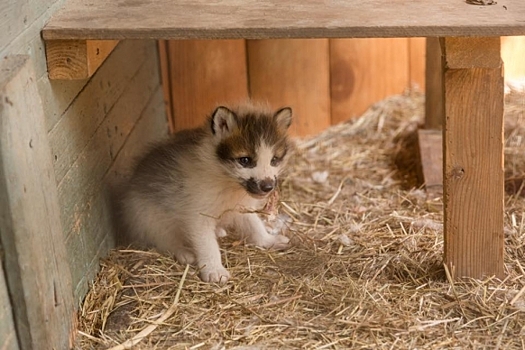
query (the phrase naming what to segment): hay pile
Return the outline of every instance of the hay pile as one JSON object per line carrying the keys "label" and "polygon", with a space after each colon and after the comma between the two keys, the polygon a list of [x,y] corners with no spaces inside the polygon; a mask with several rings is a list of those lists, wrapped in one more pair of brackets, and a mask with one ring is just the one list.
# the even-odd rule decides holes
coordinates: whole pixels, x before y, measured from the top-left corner
{"label": "hay pile", "polygon": [[428,200],[417,179],[417,167],[415,133],[423,117],[423,97],[418,94],[395,96],[373,106],[359,119],[335,126],[312,138],[298,142],[298,152],[291,165],[290,175],[281,188],[281,209],[294,247],[284,252],[267,251],[247,246],[230,238],[222,239],[223,259],[234,278],[224,286],[201,283],[192,267],[188,270],[171,259],[153,252],[117,250],[102,262],[101,270],[79,313],[79,333],[76,344],[79,349],[123,349],[141,339],[132,349],[282,349],[289,348],[322,349],[350,348],[355,349],[474,349],[478,348],[521,349],[525,347],[525,201],[522,195],[525,170],[525,94],[513,92],[507,95],[506,166],[509,192],[506,198],[506,232],[505,280],[472,280],[452,283],[447,278],[442,263],[442,213],[440,200]]}

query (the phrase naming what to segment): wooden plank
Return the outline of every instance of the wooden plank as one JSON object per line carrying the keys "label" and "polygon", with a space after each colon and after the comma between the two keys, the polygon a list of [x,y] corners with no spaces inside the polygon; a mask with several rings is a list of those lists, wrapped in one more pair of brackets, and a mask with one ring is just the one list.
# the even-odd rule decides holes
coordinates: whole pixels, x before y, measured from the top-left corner
{"label": "wooden plank", "polygon": [[418,139],[420,164],[420,176],[424,183],[427,194],[427,198],[432,199],[436,199],[442,197],[443,193],[443,158],[442,135],[442,130],[426,130],[420,129],[418,132]]}
{"label": "wooden plank", "polygon": [[425,87],[426,45],[426,38],[408,38],[409,54],[409,83],[411,88],[415,87],[421,91],[425,91]]}
{"label": "wooden plank", "polygon": [[0,236],[5,256],[5,266],[20,346],[25,349],[65,349],[70,347],[73,324],[73,312],[72,289],[62,228],[60,222],[60,214],[55,180],[41,102],[39,98],[32,66],[26,55],[6,58],[0,62],[0,154],[1,158],[0,175]]}
{"label": "wooden plank", "polygon": [[499,0],[495,6],[474,6],[458,0],[442,0],[438,3],[430,1],[396,1],[374,0],[353,1],[343,0],[322,1],[312,0],[266,0],[258,1],[230,0],[207,2],[196,0],[158,0],[153,3],[149,0],[135,0],[131,2],[124,0],[111,1],[101,0],[72,0],[65,3],[64,7],[53,16],[42,32],[46,40],[125,39],[224,39],[245,38],[249,39],[290,38],[393,37],[466,36],[525,35],[525,2],[521,0]]}
{"label": "wooden plank", "polygon": [[91,197],[86,200],[89,204],[77,216],[78,230],[69,236],[73,239],[78,239],[78,237],[92,237],[88,240],[84,240],[81,244],[71,242],[76,249],[81,249],[85,257],[82,268],[84,272],[75,274],[81,279],[75,281],[75,296],[80,299],[88,290],[90,281],[98,269],[99,259],[107,253],[108,249],[114,246],[113,236],[108,234],[108,230],[114,227],[108,195],[108,189],[112,189],[128,176],[135,157],[142,153],[147,145],[168,135],[168,131],[162,94],[160,86],[154,93],[147,106],[143,111],[135,125],[126,135],[126,139],[120,148],[110,168]]}
{"label": "wooden plank", "polygon": [[291,134],[299,136],[310,135],[321,131],[330,125],[330,90],[329,59],[329,41],[325,39],[298,39],[294,40],[266,40],[248,41],[249,88],[251,97],[256,100],[268,101],[275,108],[286,106],[292,106],[294,119],[290,130]]}
{"label": "wooden plank", "polygon": [[445,55],[444,90],[444,100],[446,117],[444,128],[444,211],[445,264],[456,278],[465,276],[479,278],[492,276],[503,277],[504,235],[503,231],[504,207],[503,130],[503,69],[500,56],[500,39],[496,37],[490,38],[442,38],[442,48]]}
{"label": "wooden plank", "polygon": [[442,79],[443,70],[442,53],[440,43],[438,38],[427,38],[426,45],[426,76],[425,109],[425,129],[442,129],[444,114],[443,93],[443,77]]}
{"label": "wooden plank", "polygon": [[[49,133],[50,143],[54,158],[54,164],[57,181],[61,181],[64,176],[86,145],[109,111],[128,86],[130,81],[137,73],[148,57],[155,55],[155,41],[128,41],[120,45],[110,59],[86,85],[61,117],[54,116],[54,125]],[[48,112],[53,114],[53,108]],[[158,75],[157,71],[153,74]]]}
{"label": "wooden plank", "polygon": [[53,40],[46,43],[46,51],[47,65],[50,79],[65,80],[78,80],[87,79],[91,77],[118,44],[118,40],[109,40],[105,41],[93,40]]}
{"label": "wooden plank", "polygon": [[223,41],[209,40],[192,40],[190,41],[170,41],[168,45],[170,82],[171,86],[171,99],[173,111],[173,129],[177,130],[199,126],[203,123],[208,114],[219,104],[234,103],[248,98],[248,91],[245,40],[227,40]]}
{"label": "wooden plank", "polygon": [[[72,235],[78,236],[82,225],[79,220],[79,215],[88,207],[93,205],[89,200],[100,188],[102,181],[130,131],[135,127],[136,122],[147,105],[153,93],[160,88],[157,56],[153,54],[143,66],[135,77],[128,82],[128,88],[123,92],[122,96],[108,113],[102,123],[91,136],[88,143],[78,156],[58,185],[58,195],[62,210],[62,224],[67,235]],[[86,239],[93,238],[90,234]]]}
{"label": "wooden plank", "polygon": [[[5,272],[3,269],[2,263],[0,263],[0,349],[5,350],[19,350],[18,342],[13,317],[13,312],[8,293],[7,283],[5,279]],[[0,245],[0,253],[3,249]]]}
{"label": "wooden plank", "polygon": [[332,120],[333,124],[361,115],[373,103],[393,94],[402,93],[409,85],[409,78],[408,67],[409,63],[408,50],[408,39],[400,38],[398,39],[331,39],[330,44],[330,64],[332,107]]}

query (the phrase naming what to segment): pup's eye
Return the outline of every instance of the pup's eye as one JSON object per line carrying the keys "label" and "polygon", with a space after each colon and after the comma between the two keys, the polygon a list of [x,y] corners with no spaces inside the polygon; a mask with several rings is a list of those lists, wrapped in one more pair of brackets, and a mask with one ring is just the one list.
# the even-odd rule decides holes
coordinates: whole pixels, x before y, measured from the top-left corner
{"label": "pup's eye", "polygon": [[283,159],[276,156],[274,156],[271,160],[271,165],[273,166],[277,166],[281,161]]}
{"label": "pup's eye", "polygon": [[252,162],[252,159],[249,157],[241,157],[237,159],[238,162],[241,166],[246,167],[250,166]]}

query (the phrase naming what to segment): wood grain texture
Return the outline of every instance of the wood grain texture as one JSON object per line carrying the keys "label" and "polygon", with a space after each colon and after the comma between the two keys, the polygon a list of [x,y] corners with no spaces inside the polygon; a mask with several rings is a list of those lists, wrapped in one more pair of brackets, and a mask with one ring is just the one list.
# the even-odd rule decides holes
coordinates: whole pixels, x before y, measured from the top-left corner
{"label": "wood grain texture", "polygon": [[[58,185],[58,194],[61,207],[62,225],[67,238],[73,283],[77,291],[85,292],[87,285],[82,288],[78,287],[81,281],[87,282],[92,275],[91,265],[94,258],[98,259],[102,242],[107,242],[107,236],[111,236],[112,229],[107,191],[104,185],[104,179],[112,166],[122,146],[126,141],[129,134],[136,126],[138,120],[144,112],[153,96],[160,93],[160,84],[158,70],[158,58],[154,50],[155,45],[147,45],[152,48],[150,57],[143,63],[139,70],[128,82],[121,95],[104,117],[101,123],[88,138],[87,144],[79,152]],[[151,116],[151,123],[160,116],[163,121],[167,132],[167,121],[164,113]],[[59,157],[74,149],[63,149]]]}
{"label": "wood grain texture", "polygon": [[[57,181],[61,181],[76,159],[88,143],[95,131],[103,121],[110,110],[128,86],[131,79],[135,76],[148,57],[155,54],[155,41],[127,41],[117,47],[114,53],[87,84],[61,116],[52,115],[48,117],[49,124],[54,123],[49,133],[50,143],[53,154],[53,160]],[[159,75],[155,71],[151,74]]]}
{"label": "wood grain texture", "polygon": [[[504,205],[503,138],[503,74],[500,56],[500,41],[498,37],[481,40],[474,38],[447,38],[442,41],[445,56],[444,91],[445,111],[446,115],[444,129],[444,172],[445,262],[454,276],[480,278],[491,276],[503,277],[504,236],[503,231]],[[478,55],[486,57],[486,60],[477,60]]]}
{"label": "wood grain texture", "polygon": [[329,39],[306,39],[282,40],[260,40],[248,41],[249,88],[251,97],[255,100],[267,101],[275,109],[287,106],[293,107],[293,120],[291,131],[293,135],[302,136],[314,134],[324,129],[330,125],[330,86],[329,63]]}
{"label": "wood grain texture", "polygon": [[[27,28],[27,26],[35,21],[57,1],[55,0],[34,0],[30,1],[0,1],[0,52],[16,37]],[[0,57],[4,57],[1,54]]]}
{"label": "wood grain texture", "polygon": [[330,72],[331,76],[332,120],[333,124],[361,115],[372,104],[390,95],[402,93],[405,88],[409,87],[409,72],[408,39],[402,38],[398,39],[330,39]]}
{"label": "wood grain texture", "polygon": [[[0,349],[5,350],[19,350],[18,342],[13,317],[13,312],[10,299],[9,297],[7,283],[5,279],[5,272],[3,269],[2,263],[0,263]],[[0,251],[4,250],[0,245]]]}
{"label": "wood grain texture", "polygon": [[189,41],[170,41],[168,45],[169,65],[173,126],[174,131],[201,125],[209,114],[220,104],[236,103],[248,98],[248,91],[245,40],[191,40]]}
{"label": "wood grain texture", "polygon": [[46,43],[46,50],[47,66],[50,79],[65,80],[78,80],[87,79],[91,77],[118,44],[118,40],[86,40],[53,40]]}
{"label": "wood grain texture", "polygon": [[63,232],[60,221],[60,212],[53,168],[44,120],[44,115],[37,89],[32,65],[27,56],[12,56],[0,61],[0,218],[0,237],[5,256],[5,266],[20,348],[28,349],[68,349],[71,343],[73,312],[72,289]]}
{"label": "wood grain texture", "polygon": [[426,70],[425,74],[426,78],[425,103],[425,129],[442,129],[444,115],[443,92],[443,56],[440,43],[438,38],[427,38],[426,45]]}
{"label": "wood grain texture", "polygon": [[[99,267],[99,259],[105,256],[109,250],[115,246],[114,234],[108,234],[108,230],[112,232],[114,227],[108,193],[128,176],[130,167],[133,163],[135,157],[142,153],[148,144],[168,136],[168,130],[161,88],[157,87],[146,106],[141,112],[132,129],[124,133],[125,140],[116,151],[114,160],[104,176],[99,182],[97,188],[91,190],[91,196],[86,198],[86,205],[76,218],[78,226],[75,232],[68,237],[68,247],[71,247],[71,251],[83,255],[82,264],[75,260],[79,279],[75,281],[75,296],[79,298],[87,293],[90,283]],[[82,242],[78,241],[78,237],[83,237]]]}
{"label": "wood grain texture", "polygon": [[230,0],[207,2],[196,0],[133,0],[117,0],[113,1],[97,0],[72,0],[65,3],[64,8],[54,15],[42,32],[46,40],[61,39],[83,40],[88,39],[143,39],[147,38],[164,39],[229,39],[240,38],[255,39],[278,38],[402,37],[519,35],[525,34],[525,3],[521,0],[499,0],[497,6],[474,6],[458,0],[424,1],[395,1],[373,0],[354,1],[342,0],[323,1],[311,0]]}

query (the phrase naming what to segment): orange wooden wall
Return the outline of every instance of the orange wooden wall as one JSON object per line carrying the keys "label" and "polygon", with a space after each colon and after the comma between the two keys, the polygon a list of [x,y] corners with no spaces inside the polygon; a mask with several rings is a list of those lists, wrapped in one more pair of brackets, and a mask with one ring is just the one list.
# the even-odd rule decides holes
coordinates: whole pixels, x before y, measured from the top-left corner
{"label": "orange wooden wall", "polygon": [[[390,95],[402,93],[406,89],[415,87],[424,90],[425,84],[425,38],[397,38],[393,39],[289,39],[267,40],[204,40],[159,42],[164,88],[173,131],[201,124],[206,116],[219,104],[235,103],[249,97],[259,100],[267,101],[276,108],[288,105],[294,109],[293,134],[301,136],[315,134],[328,126],[360,115],[372,104]],[[525,37],[508,37],[502,39],[502,54],[506,67],[506,78],[525,76]]]}

